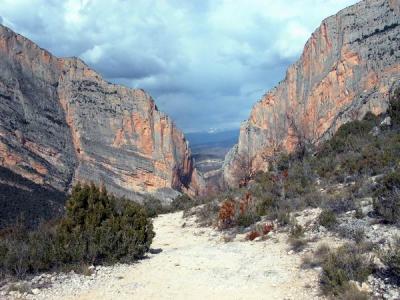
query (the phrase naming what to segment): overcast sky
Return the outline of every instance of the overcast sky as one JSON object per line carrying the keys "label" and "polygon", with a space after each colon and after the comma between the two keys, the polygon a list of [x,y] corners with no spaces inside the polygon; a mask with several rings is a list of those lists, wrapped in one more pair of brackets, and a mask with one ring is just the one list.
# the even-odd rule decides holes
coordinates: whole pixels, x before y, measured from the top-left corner
{"label": "overcast sky", "polygon": [[229,129],[239,127],[240,122],[246,119],[253,104],[268,90],[284,78],[286,68],[298,58],[306,41],[323,19],[352,4],[358,0],[238,0],[234,1],[214,0],[171,0],[167,1],[133,0],[0,0],[0,22],[31,39],[57,56],[79,56],[110,81],[146,90],[152,95],[160,109],[168,113],[185,132],[215,129]]}

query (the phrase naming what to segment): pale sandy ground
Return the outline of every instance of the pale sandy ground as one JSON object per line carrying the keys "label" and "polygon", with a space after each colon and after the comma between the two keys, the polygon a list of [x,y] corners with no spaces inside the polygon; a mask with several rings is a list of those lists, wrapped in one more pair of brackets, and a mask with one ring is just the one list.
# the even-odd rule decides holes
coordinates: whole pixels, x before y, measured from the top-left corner
{"label": "pale sandy ground", "polygon": [[[277,234],[268,240],[255,242],[241,241],[243,237],[238,237],[232,242],[224,243],[221,238],[221,234],[210,228],[197,228],[193,219],[187,220],[182,220],[182,213],[174,213],[160,216],[154,220],[156,235],[152,247],[154,249],[163,249],[159,254],[149,254],[148,258],[131,265],[121,265],[100,268],[95,276],[88,276],[78,280],[67,280],[61,284],[57,283],[49,289],[42,290],[35,298],[40,299],[297,299],[319,299],[317,285],[318,275],[316,270],[300,270],[301,257],[296,254],[289,255],[285,233]],[[181,227],[185,221],[187,226]]]}

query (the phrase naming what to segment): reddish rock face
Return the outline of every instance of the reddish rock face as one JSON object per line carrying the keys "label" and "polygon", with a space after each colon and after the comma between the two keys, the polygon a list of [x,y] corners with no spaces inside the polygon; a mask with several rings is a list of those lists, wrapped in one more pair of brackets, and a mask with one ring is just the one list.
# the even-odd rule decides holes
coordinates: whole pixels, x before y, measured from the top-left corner
{"label": "reddish rock face", "polygon": [[400,0],[370,0],[361,2],[340,12],[334,16],[327,18],[309,39],[299,60],[288,69],[285,80],[265,95],[253,108],[248,120],[242,124],[238,144],[227,155],[224,166],[224,180],[230,186],[237,186],[241,180],[259,170],[267,170],[269,157],[279,151],[294,151],[301,142],[316,144],[329,137],[344,123],[356,119],[361,119],[369,111],[378,114],[384,112],[387,108],[388,94],[393,85],[400,80]]}
{"label": "reddish rock face", "polygon": [[152,98],[142,90],[133,90],[106,82],[95,72],[78,59],[62,59],[63,71],[59,81],[58,92],[61,105],[66,113],[66,119],[71,130],[78,165],[74,175],[74,180],[87,180],[94,177],[100,182],[104,183],[114,192],[134,197],[134,193],[157,192],[161,189],[170,188],[181,190],[188,188],[193,169],[189,150],[183,134],[175,126],[168,116],[158,110]]}
{"label": "reddish rock face", "polygon": [[158,110],[152,98],[144,90],[131,89],[109,83],[79,59],[73,58],[56,58],[27,39],[0,25],[0,165],[5,167],[37,183],[48,185],[64,191],[68,190],[74,181],[90,181],[103,184],[114,193],[134,199],[141,198],[137,195],[149,192],[173,197],[176,193],[173,189],[198,194],[198,185],[190,186],[191,179],[197,177],[193,172],[191,156],[184,136],[168,117]]}

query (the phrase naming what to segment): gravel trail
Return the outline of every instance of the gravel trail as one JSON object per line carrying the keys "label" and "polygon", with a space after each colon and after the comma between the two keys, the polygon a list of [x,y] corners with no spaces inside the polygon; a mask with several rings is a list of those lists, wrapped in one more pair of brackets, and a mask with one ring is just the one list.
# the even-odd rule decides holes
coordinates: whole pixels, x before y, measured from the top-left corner
{"label": "gravel trail", "polygon": [[220,233],[210,228],[197,228],[193,218],[184,220],[181,212],[159,216],[154,221],[156,236],[152,245],[152,253],[146,258],[134,264],[99,267],[92,276],[75,275],[62,281],[56,281],[50,288],[41,290],[39,294],[32,296],[36,299],[172,299],[309,299],[318,299],[317,278],[317,271],[300,269],[301,257],[295,254],[289,255],[285,234],[275,234],[267,240],[255,242],[243,241],[245,236],[237,236],[234,241],[225,244]]}

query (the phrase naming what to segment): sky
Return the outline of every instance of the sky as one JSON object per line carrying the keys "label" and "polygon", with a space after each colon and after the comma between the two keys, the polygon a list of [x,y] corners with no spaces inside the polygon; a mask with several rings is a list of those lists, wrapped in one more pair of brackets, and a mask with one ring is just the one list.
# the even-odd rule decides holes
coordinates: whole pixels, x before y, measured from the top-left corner
{"label": "sky", "polygon": [[241,122],[247,118],[253,104],[284,78],[287,67],[298,59],[305,43],[323,19],[358,1],[354,0],[182,0],[21,0],[0,0],[0,22],[30,39],[59,57],[78,56],[110,82],[122,84],[129,87],[145,89],[154,98],[159,109],[170,115],[177,125],[186,132],[223,130],[238,128]]}

